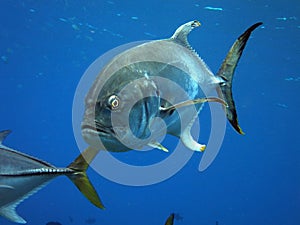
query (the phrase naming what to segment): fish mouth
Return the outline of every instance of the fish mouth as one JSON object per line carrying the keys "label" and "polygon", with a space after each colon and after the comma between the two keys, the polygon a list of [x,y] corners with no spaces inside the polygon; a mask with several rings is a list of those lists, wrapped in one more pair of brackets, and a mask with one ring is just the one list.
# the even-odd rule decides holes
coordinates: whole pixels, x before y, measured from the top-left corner
{"label": "fish mouth", "polygon": [[92,124],[88,123],[83,123],[81,127],[81,132],[82,136],[86,143],[87,143],[91,146],[93,146],[98,148],[101,149],[106,147],[102,144],[108,140],[112,139],[112,137],[115,137],[115,133],[112,127],[108,127],[97,125],[95,124],[97,123]]}
{"label": "fish mouth", "polygon": [[111,135],[115,135],[114,129],[111,127],[106,127],[99,125],[101,124],[95,123],[94,127],[93,125],[86,124],[81,126],[82,131],[90,131],[98,135],[104,135],[106,136]]}

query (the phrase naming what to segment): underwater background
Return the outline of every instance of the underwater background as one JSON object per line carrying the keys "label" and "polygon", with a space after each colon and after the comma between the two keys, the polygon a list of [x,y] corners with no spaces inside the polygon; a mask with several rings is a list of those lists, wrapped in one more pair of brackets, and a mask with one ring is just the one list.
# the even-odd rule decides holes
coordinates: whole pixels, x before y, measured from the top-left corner
{"label": "underwater background", "polygon": [[[92,62],[111,48],[133,41],[169,38],[178,26],[190,20],[199,20],[203,25],[189,35],[190,43],[213,71],[217,72],[227,52],[237,37],[252,24],[262,21],[263,25],[252,34],[237,68],[233,84],[233,92],[241,126],[247,135],[240,136],[228,125],[222,147],[217,157],[207,170],[199,173],[198,168],[202,153],[195,153],[190,161],[176,175],[165,181],[154,185],[138,187],[120,185],[106,179],[91,169],[87,172],[107,209],[101,210],[89,203],[66,177],[58,177],[43,189],[20,204],[16,211],[31,225],[41,225],[51,221],[57,221],[64,225],[81,225],[85,224],[106,225],[159,225],[164,223],[171,212],[176,213],[175,225],[279,225],[300,225],[300,137],[299,133],[300,93],[300,0],[191,1],[157,1],[123,1],[119,0],[105,1],[17,1],[1,0],[0,5],[0,93],[1,99],[0,130],[10,129],[14,132],[5,141],[6,145],[61,167],[66,166],[79,154],[72,128],[72,107],[75,90],[81,77]],[[139,160],[146,163],[156,161],[164,152],[153,150],[157,152],[125,153],[127,160]],[[202,122],[200,142],[205,144],[210,130],[209,123],[204,120],[209,113],[205,108],[199,117]],[[15,224],[0,217],[0,225]],[[175,139],[170,138],[170,146]]]}

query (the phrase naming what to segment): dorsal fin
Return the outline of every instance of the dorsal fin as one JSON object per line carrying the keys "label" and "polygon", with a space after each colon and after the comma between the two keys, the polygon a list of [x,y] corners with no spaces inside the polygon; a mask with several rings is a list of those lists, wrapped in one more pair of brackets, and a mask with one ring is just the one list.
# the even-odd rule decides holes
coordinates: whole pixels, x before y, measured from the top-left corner
{"label": "dorsal fin", "polygon": [[187,38],[188,34],[196,27],[200,26],[202,24],[199,21],[195,20],[186,23],[180,26],[175,32],[171,38],[173,40],[180,43],[182,45],[188,48],[192,49],[189,44]]}
{"label": "dorsal fin", "polygon": [[2,144],[3,140],[12,132],[9,130],[3,130],[5,131],[1,131],[0,134],[0,144]]}

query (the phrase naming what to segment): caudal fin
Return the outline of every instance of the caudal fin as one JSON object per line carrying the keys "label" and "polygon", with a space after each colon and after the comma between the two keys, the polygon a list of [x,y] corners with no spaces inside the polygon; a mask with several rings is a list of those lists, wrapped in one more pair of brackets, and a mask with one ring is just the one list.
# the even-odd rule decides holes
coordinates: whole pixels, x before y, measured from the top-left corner
{"label": "caudal fin", "polygon": [[229,51],[218,72],[217,76],[221,77],[225,82],[220,83],[217,91],[220,97],[224,99],[228,106],[226,108],[226,114],[227,118],[236,131],[241,134],[244,134],[238,123],[237,114],[232,94],[232,85],[233,75],[236,67],[244,49],[252,31],[253,31],[263,23],[260,22],[253,25],[244,32],[235,42]]}
{"label": "caudal fin", "polygon": [[71,179],[71,180],[85,197],[93,204],[98,207],[104,210],[104,206],[101,201],[95,189],[91,183],[86,173],[87,168],[88,169],[89,165],[98,153],[100,151],[91,147],[89,147],[76,158],[68,167],[70,169],[74,171],[75,172],[67,176]]}
{"label": "caudal fin", "polygon": [[175,214],[173,212],[168,218],[166,222],[165,221],[165,225],[173,225],[174,221]]}

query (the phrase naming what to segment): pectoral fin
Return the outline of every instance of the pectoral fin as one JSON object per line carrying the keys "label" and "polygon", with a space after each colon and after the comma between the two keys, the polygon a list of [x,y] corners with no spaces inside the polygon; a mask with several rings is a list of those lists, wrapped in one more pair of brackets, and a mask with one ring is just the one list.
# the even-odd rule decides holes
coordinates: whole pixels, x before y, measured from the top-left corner
{"label": "pectoral fin", "polygon": [[200,104],[207,102],[217,102],[222,104],[226,107],[227,107],[227,103],[223,100],[221,98],[213,97],[208,97],[206,98],[201,98],[197,99],[189,100],[179,103],[176,104],[165,108],[164,107],[160,107],[160,110],[163,111],[170,111],[175,109],[178,108],[191,105]]}

